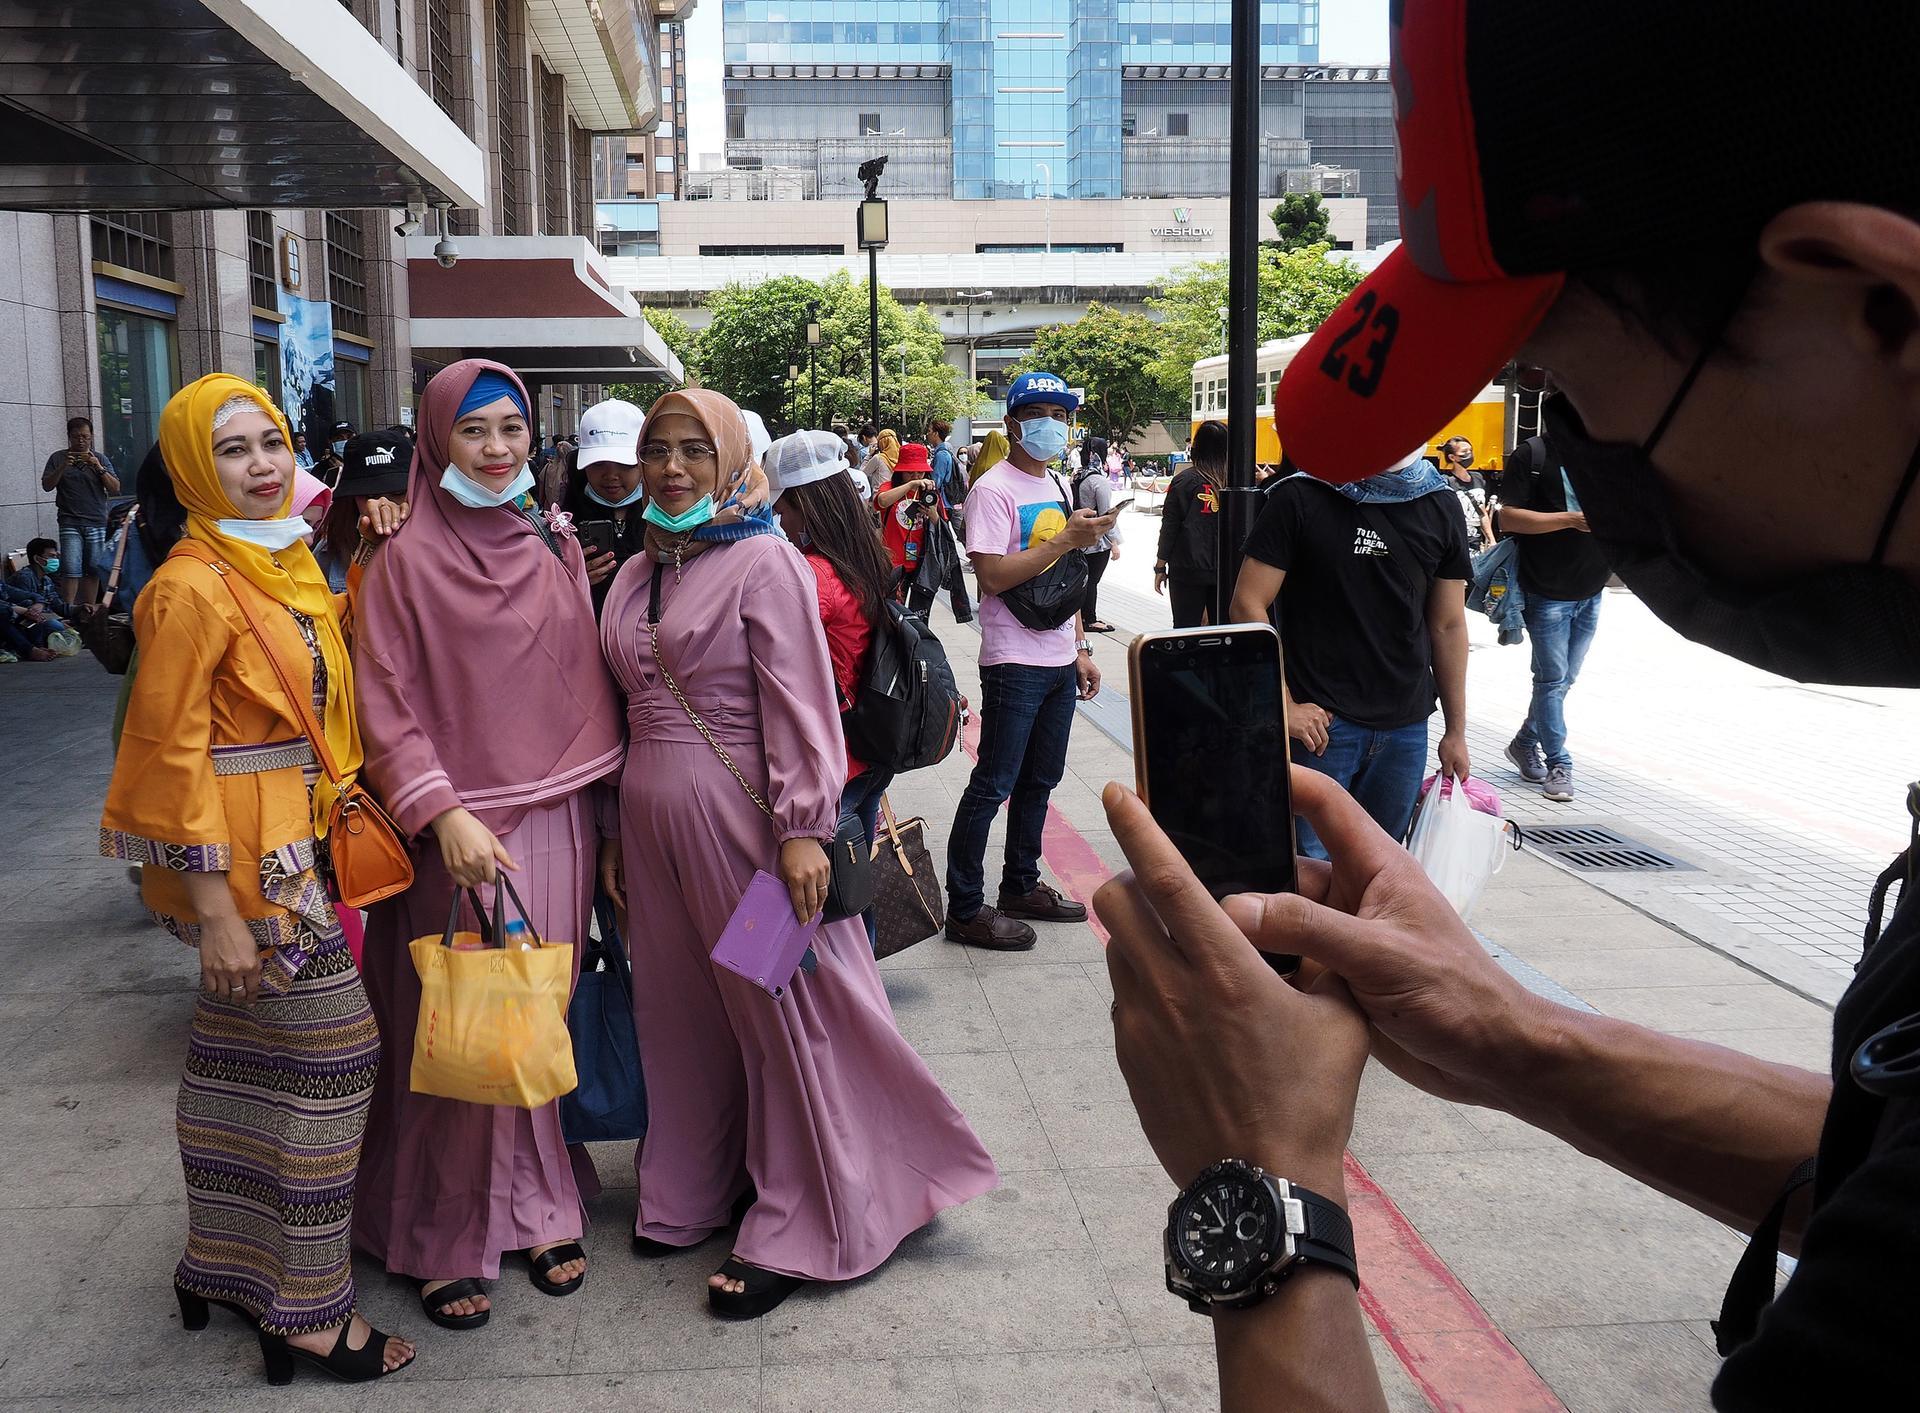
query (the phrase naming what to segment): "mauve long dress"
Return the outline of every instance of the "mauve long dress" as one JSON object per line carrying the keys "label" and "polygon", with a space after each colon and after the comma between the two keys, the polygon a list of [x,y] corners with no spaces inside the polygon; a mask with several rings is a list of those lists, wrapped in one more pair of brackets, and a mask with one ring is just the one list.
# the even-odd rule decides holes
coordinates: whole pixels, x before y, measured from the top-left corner
{"label": "mauve long dress", "polygon": [[962,1115],[898,1031],[859,918],[822,926],[816,937],[817,970],[798,974],[781,1000],[711,963],[709,954],[757,867],[774,873],[781,839],[832,836],[845,767],[844,748],[812,571],[789,542],[765,535],[708,551],[662,577],[661,650],[686,696],[776,814],[777,831],[715,755],[662,682],[649,647],[646,615],[653,564],[644,554],[623,566],[601,622],[609,662],[628,699],[629,749],[622,779],[620,817],[638,1028],[651,1125],[637,1157],[640,1235],[689,1246],[727,1222],[730,1205],[751,1181],[758,1195],[734,1245],[740,1258],[764,1269],[815,1280],[847,1280],[878,1268],[908,1233],[997,1184],[996,1168]]}

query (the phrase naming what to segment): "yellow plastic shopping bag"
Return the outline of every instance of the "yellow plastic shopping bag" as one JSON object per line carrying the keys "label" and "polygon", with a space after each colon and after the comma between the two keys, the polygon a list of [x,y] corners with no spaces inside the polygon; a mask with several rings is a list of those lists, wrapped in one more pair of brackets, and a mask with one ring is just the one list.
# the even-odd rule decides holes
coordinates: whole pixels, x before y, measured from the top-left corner
{"label": "yellow plastic shopping bag", "polygon": [[408,945],[421,985],[410,1081],[413,1092],[481,1104],[536,1108],[574,1090],[577,1080],[566,1016],[572,979],[573,946],[541,940],[529,922],[510,939],[504,924],[502,898],[509,895],[524,920],[524,907],[503,874],[496,892],[491,926],[477,896],[469,891],[480,932],[458,931],[462,895],[456,890],[444,934],[416,938]]}

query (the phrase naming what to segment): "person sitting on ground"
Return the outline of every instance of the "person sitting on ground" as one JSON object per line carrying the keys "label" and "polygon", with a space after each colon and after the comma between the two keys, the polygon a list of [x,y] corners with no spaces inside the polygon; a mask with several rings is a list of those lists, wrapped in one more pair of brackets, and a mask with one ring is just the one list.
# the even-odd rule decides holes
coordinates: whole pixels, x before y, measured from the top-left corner
{"label": "person sitting on ground", "polygon": [[[1854,138],[1896,114],[1899,151],[1910,151],[1920,67],[1920,7],[1825,6],[1818,45],[1727,0],[1678,6],[1658,0],[1575,6],[1406,0],[1394,7],[1394,74],[1402,180],[1433,219],[1373,271],[1292,361],[1275,399],[1279,437],[1306,470],[1335,480],[1366,476],[1470,398],[1507,361],[1549,368],[1560,393],[1544,407],[1546,432],[1595,545],[1644,607],[1686,638],[1793,682],[1920,687],[1920,165]],[[1710,1397],[1723,1413],[1898,1407],[1912,1381],[1912,1293],[1920,1273],[1920,1098],[1910,1044],[1920,1010],[1920,891],[1913,848],[1882,873],[1867,904],[1866,953],[1833,1014],[1831,1061],[1818,1073],[1551,1001],[1506,972],[1409,856],[1324,776],[1295,768],[1294,802],[1327,845],[1332,863],[1302,867],[1299,893],[1214,902],[1132,794],[1109,785],[1107,814],[1133,871],[1101,889],[1119,1063],[1155,1153],[1185,1197],[1249,1198],[1270,1221],[1273,1193],[1220,1161],[1237,1158],[1291,1184],[1316,1238],[1339,1238],[1346,1145],[1368,1053],[1434,1096],[1515,1116],[1750,1238],[1715,1326],[1722,1363]],[[1171,1283],[1212,1310],[1223,1408],[1384,1410],[1350,1255],[1316,1239],[1313,1260],[1236,1272],[1243,1299],[1208,1278],[1201,1263],[1227,1255],[1199,1224],[1174,1226],[1165,1245]],[[1646,169],[1677,131],[1697,158],[1686,241],[1639,205]],[[1904,761],[1881,796],[1851,800],[1908,834]],[[1790,124],[1757,74],[1792,71],[1799,96]],[[1307,958],[1301,990],[1272,973],[1261,951]],[[1425,1195],[1441,1208],[1488,1198],[1455,1181]],[[1803,749],[1850,763],[1861,743],[1810,739]],[[1607,1271],[1611,1302],[1656,1299]],[[1465,1385],[1433,1388],[1434,1402],[1471,1403]],[[1808,486],[1845,486],[1808,514]],[[1607,110],[1561,100],[1605,88]],[[1780,1287],[1777,1251],[1798,1258]]]}
{"label": "person sitting on ground", "polygon": [[33,601],[54,615],[69,619],[78,617],[76,608],[61,596],[58,575],[61,565],[58,541],[39,536],[26,545],[27,562],[7,579],[8,585],[29,595]]}

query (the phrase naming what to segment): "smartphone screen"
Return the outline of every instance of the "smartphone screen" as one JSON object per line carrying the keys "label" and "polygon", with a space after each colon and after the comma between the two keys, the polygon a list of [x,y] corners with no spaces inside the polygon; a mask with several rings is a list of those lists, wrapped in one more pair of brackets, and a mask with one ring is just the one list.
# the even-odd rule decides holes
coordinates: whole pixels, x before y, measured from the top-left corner
{"label": "smartphone screen", "polygon": [[[1213,896],[1220,898],[1239,892],[1291,892],[1295,886],[1295,847],[1279,638],[1269,625],[1241,625],[1144,635],[1131,650],[1136,766],[1140,790],[1154,817]],[[1290,972],[1298,958],[1270,958],[1278,971]]]}

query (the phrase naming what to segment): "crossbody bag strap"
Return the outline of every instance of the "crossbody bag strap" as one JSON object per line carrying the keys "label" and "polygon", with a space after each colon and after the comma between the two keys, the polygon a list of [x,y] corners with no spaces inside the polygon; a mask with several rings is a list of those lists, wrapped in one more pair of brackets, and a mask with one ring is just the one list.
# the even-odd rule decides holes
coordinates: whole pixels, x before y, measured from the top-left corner
{"label": "crossbody bag strap", "polygon": [[1779,1243],[1788,1204],[1795,1192],[1815,1178],[1815,1158],[1804,1159],[1790,1174],[1776,1200],[1751,1235],[1728,1283],[1719,1318],[1710,1322],[1720,1356],[1725,1357],[1754,1336],[1764,1309],[1773,1301]]}
{"label": "crossbody bag strap", "polygon": [[283,663],[227,565],[208,548],[191,539],[183,539],[176,550],[201,560],[221,578],[267,658],[284,693],[289,699],[323,769],[332,783],[338,787],[343,777],[333,757],[323,728],[314,714],[309,691],[296,690]]}
{"label": "crossbody bag strap", "polygon": [[656,561],[651,580],[651,592],[647,616],[652,655],[666,685],[670,692],[707,743],[755,805],[771,821],[775,821],[774,813],[766,800],[746,779],[733,760],[686,698],[662,656],[659,643],[659,600],[662,587],[664,565]]}
{"label": "crossbody bag strap", "polygon": [[103,605],[111,605],[119,587],[128,540],[136,532],[138,513],[137,504],[129,512],[123,524],[109,576],[101,600]]}

